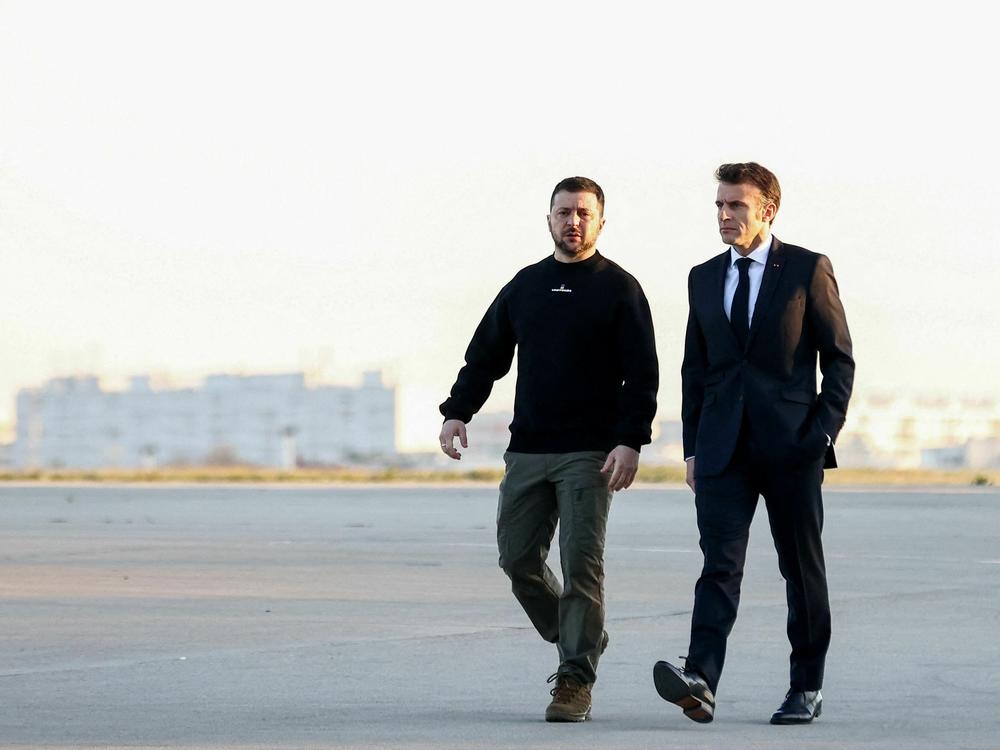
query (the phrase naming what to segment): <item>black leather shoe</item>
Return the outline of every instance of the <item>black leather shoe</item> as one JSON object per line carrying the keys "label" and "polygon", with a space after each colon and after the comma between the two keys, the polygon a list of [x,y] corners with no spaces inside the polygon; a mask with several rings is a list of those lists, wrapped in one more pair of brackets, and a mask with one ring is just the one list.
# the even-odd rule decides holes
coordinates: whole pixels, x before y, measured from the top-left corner
{"label": "black leather shoe", "polygon": [[715,699],[705,680],[697,673],[676,667],[663,660],[654,664],[653,673],[654,684],[659,695],[665,700],[681,707],[687,717],[698,723],[710,723],[714,717]]}
{"label": "black leather shoe", "polygon": [[821,715],[822,705],[822,696],[820,691],[791,691],[787,693],[783,703],[770,719],[770,724],[802,724],[809,723]]}

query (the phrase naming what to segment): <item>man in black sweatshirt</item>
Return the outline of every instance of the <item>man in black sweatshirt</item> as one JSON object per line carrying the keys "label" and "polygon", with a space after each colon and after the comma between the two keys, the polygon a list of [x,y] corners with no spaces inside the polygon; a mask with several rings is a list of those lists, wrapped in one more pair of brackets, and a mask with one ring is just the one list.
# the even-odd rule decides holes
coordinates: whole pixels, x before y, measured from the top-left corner
{"label": "man in black sweatshirt", "polygon": [[[640,447],[650,442],[651,423],[655,414],[658,370],[650,308],[637,280],[597,251],[596,241],[604,225],[604,196],[601,187],[588,178],[572,177],[559,182],[552,193],[548,223],[555,246],[554,254],[518,272],[496,297],[475,332],[450,395],[440,408],[445,420],[440,433],[440,447],[450,458],[460,458],[453,439],[468,447],[466,425],[489,397],[494,382],[509,371],[516,348],[518,372],[510,445],[504,456],[506,471],[501,485],[497,524],[501,566],[512,582],[513,592],[542,638],[558,645],[559,663],[546,721],[583,721],[590,717],[591,691],[599,658],[606,647],[603,556],[606,526],[612,493],[630,486],[637,471]],[[562,586],[545,562],[558,521],[563,581]]]}

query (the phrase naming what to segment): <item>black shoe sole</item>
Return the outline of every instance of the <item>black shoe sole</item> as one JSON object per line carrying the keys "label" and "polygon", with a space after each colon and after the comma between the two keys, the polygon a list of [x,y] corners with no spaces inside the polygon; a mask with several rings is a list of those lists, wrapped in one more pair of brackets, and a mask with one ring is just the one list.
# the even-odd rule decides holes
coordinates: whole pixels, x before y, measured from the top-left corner
{"label": "black shoe sole", "polygon": [[692,694],[686,682],[664,662],[657,662],[653,670],[654,685],[661,698],[682,708],[685,715],[692,720],[698,723],[711,723],[714,718],[714,706],[703,701]]}
{"label": "black shoe sole", "polygon": [[775,715],[771,716],[770,723],[773,725],[786,725],[807,724],[811,723],[814,719],[819,718],[822,712],[822,703],[820,703],[812,717],[808,718],[794,717],[783,717]]}

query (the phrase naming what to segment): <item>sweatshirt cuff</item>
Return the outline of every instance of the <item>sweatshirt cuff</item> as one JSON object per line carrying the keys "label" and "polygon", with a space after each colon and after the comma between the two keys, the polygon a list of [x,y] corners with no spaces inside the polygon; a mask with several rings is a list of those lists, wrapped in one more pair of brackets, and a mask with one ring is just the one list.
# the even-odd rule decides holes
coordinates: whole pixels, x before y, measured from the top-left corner
{"label": "sweatshirt cuff", "polygon": [[450,398],[439,405],[439,411],[443,416],[445,421],[452,419],[457,419],[467,424],[472,420],[473,412],[469,410],[463,410],[460,404],[456,404],[454,398]]}

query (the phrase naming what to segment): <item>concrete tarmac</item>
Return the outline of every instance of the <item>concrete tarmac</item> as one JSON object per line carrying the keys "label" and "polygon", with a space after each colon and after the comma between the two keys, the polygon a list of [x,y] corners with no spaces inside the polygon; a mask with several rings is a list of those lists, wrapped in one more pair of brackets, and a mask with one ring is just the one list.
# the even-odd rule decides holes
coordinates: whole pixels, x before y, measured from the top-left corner
{"label": "concrete tarmac", "polygon": [[1000,748],[1000,493],[995,489],[827,491],[826,546],[835,634],[828,662],[823,716],[811,726],[773,727],[767,721],[788,687],[785,595],[761,502],[753,530],[739,618],[732,636],[714,724],[695,725],[654,693],[651,664],[686,653],[693,586],[700,567],[692,494],[685,488],[634,488],[615,496],[608,533],[606,583],[611,644],[600,665],[592,721],[572,726],[544,723],[548,676],[557,668],[555,648],[539,639],[512,597],[495,551],[495,487],[361,487],[0,485],[0,746],[32,748],[602,748],[862,748],[883,749]]}

